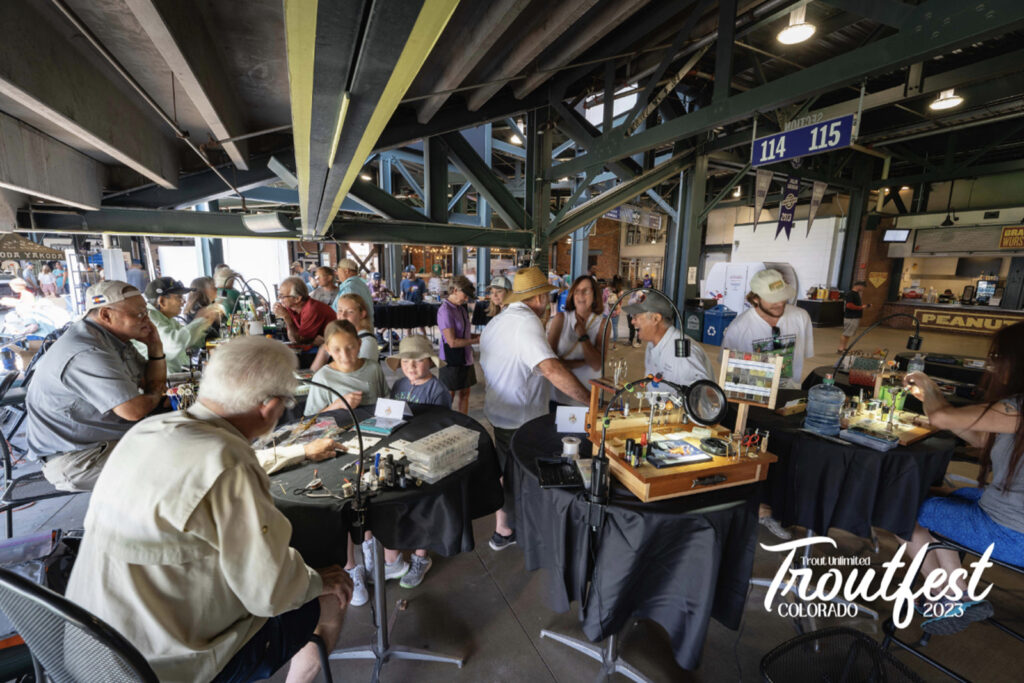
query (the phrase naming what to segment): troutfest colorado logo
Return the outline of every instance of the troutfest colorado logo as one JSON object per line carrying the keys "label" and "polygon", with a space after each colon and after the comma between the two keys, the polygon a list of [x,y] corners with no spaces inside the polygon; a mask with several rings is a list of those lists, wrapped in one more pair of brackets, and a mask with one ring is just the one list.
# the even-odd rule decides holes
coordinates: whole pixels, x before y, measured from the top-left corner
{"label": "troutfest colorado logo", "polygon": [[[786,554],[768,589],[764,602],[765,610],[786,617],[855,617],[858,613],[856,602],[871,602],[879,599],[893,603],[893,620],[897,628],[904,628],[910,624],[914,610],[914,602],[919,596],[940,606],[942,613],[925,614],[930,617],[942,616],[962,609],[963,602],[984,600],[992,588],[991,584],[979,592],[979,586],[984,570],[993,566],[989,559],[995,546],[991,543],[979,559],[969,564],[971,571],[961,567],[950,573],[940,568],[930,572],[915,591],[912,586],[924,561],[927,548],[922,548],[907,564],[904,560],[906,545],[902,543],[891,560],[883,563],[880,579],[873,589],[880,572],[870,565],[870,558],[831,556],[801,556],[797,563],[797,552],[819,544],[838,547],[832,538],[818,536],[798,539],[774,545],[760,544],[764,550]],[[779,601],[773,610],[776,597],[782,596],[795,589],[798,602]],[[958,579],[963,579],[967,585],[966,595],[959,587]],[[815,567],[829,567],[815,579]],[[902,579],[897,579],[896,572],[905,569]],[[946,598],[946,602],[938,602],[940,598]]]}

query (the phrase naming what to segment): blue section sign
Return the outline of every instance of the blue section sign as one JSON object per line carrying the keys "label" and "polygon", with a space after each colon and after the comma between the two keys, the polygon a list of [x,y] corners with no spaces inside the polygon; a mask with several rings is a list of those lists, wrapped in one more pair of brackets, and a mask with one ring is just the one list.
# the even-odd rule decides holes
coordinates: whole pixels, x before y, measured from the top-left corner
{"label": "blue section sign", "polygon": [[838,118],[793,129],[754,140],[752,155],[752,166],[756,167],[767,164],[831,151],[849,146],[852,142],[854,113]]}

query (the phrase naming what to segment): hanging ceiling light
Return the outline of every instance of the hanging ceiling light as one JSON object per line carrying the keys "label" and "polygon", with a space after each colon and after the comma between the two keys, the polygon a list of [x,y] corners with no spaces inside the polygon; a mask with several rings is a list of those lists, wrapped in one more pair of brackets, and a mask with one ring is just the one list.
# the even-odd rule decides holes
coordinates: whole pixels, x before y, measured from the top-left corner
{"label": "hanging ceiling light", "polygon": [[790,12],[789,19],[789,25],[777,34],[777,40],[781,43],[788,45],[800,43],[807,40],[815,33],[816,29],[815,25],[805,21],[806,6],[802,6]]}
{"label": "hanging ceiling light", "polygon": [[735,198],[739,198],[741,195],[741,188],[742,187],[738,186],[734,189],[732,196]]}
{"label": "hanging ceiling light", "polygon": [[944,110],[953,108],[959,106],[963,101],[963,97],[955,94],[954,89],[942,90],[938,97],[928,105],[931,110]]}
{"label": "hanging ceiling light", "polygon": [[365,181],[372,181],[373,178],[371,174],[367,173],[360,173],[360,178]]}

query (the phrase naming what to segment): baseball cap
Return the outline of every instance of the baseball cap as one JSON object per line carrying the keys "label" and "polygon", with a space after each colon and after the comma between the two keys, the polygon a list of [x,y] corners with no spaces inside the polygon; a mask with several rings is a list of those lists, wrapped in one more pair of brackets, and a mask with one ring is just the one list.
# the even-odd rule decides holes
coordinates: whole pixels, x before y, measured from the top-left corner
{"label": "baseball cap", "polygon": [[634,316],[643,313],[657,313],[662,315],[664,320],[671,324],[674,318],[674,310],[670,302],[656,290],[647,290],[647,295],[645,299],[629,305],[623,306],[623,310],[629,315]]}
{"label": "baseball cap", "polygon": [[501,276],[497,276],[492,279],[488,288],[500,288],[508,290],[512,290],[512,285],[510,281],[507,277]]}
{"label": "baseball cap", "polygon": [[795,296],[795,288],[786,282],[780,272],[774,269],[766,269],[756,273],[750,280],[750,291],[759,297],[764,304],[773,304],[789,300]]}
{"label": "baseball cap", "polygon": [[379,272],[373,272],[371,276],[373,280],[377,280],[381,279],[381,276]]}
{"label": "baseball cap", "polygon": [[345,258],[338,261],[336,268],[340,270],[345,270],[358,271],[359,267],[357,263],[353,260],[349,258]]}
{"label": "baseball cap", "polygon": [[94,284],[87,289],[85,297],[85,308],[86,312],[102,307],[111,305],[142,294],[136,287],[123,281],[107,280]]}
{"label": "baseball cap", "polygon": [[154,302],[161,296],[167,296],[177,294],[184,294],[193,290],[185,286],[182,282],[169,277],[161,277],[153,280],[147,285],[145,292],[145,296],[150,302]]}
{"label": "baseball cap", "polygon": [[404,268],[404,271],[407,272],[415,273],[416,269],[414,265],[410,264]]}

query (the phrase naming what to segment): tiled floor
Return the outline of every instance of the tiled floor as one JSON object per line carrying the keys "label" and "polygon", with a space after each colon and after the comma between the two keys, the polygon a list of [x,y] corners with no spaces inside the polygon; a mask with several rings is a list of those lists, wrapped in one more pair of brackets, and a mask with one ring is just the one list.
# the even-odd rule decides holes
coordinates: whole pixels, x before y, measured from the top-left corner
{"label": "tiled floor", "polygon": [[[397,599],[408,600],[408,609],[399,613],[392,637],[396,643],[467,657],[463,669],[436,663],[394,662],[385,665],[384,681],[590,681],[600,672],[597,663],[538,635],[546,628],[583,638],[574,609],[564,614],[553,613],[546,605],[544,572],[525,572],[521,552],[515,547],[496,553],[485,544],[493,529],[492,517],[474,521],[477,549],[451,558],[434,557],[434,566],[421,586],[410,591],[389,583],[388,608],[393,611]],[[676,667],[665,636],[655,623],[639,623],[621,636],[621,654],[654,681],[757,681],[760,657],[797,633],[791,621],[764,610],[764,589],[751,589],[741,630],[735,633],[712,621],[700,667],[691,673]],[[926,651],[974,681],[1019,681],[1023,645],[990,626],[979,623],[957,637],[935,638]],[[15,515],[16,533],[81,526],[88,499],[85,495],[40,503]],[[993,568],[984,574],[995,586],[990,597],[999,615],[1018,631],[1024,631],[1024,577]],[[833,529],[831,536],[840,544],[834,554],[868,556],[875,568],[891,557],[898,543],[891,534],[880,532],[880,551],[875,555],[870,542]],[[984,338],[930,333],[925,335],[924,350],[983,356],[987,346]],[[371,642],[372,630],[369,606],[350,610],[340,644],[344,647]],[[815,330],[816,355],[805,363],[805,370],[835,362],[838,328]],[[335,681],[368,680],[372,666],[369,662],[332,662]],[[864,340],[876,346],[902,349],[908,335],[905,331],[880,329]],[[759,548],[755,562],[754,576],[770,577],[780,567],[777,557]],[[850,625],[880,639],[879,625],[868,618],[822,621],[819,626]],[[482,385],[472,392],[470,414],[484,424]],[[636,370],[642,366],[642,350],[620,347],[612,356],[623,354]],[[900,654],[926,680],[942,680],[938,673]],[[970,464],[954,463],[950,470],[970,479],[976,471]],[[905,632],[911,639],[921,634],[915,625]],[[892,607],[884,603],[873,605],[887,615]],[[717,359],[718,349],[705,347],[710,358]],[[762,530],[760,543],[774,540]],[[284,681],[282,671],[271,680]]]}

